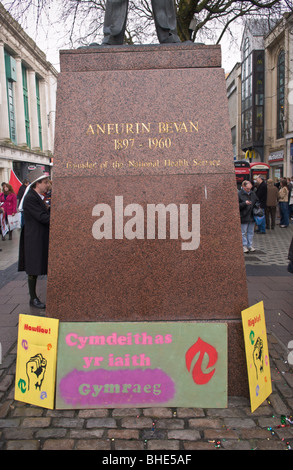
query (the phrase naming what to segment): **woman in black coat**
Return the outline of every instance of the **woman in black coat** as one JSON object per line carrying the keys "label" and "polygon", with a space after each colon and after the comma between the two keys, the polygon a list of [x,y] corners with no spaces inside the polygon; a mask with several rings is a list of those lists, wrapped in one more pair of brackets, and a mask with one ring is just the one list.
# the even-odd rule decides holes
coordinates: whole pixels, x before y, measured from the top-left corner
{"label": "woman in black coat", "polygon": [[48,261],[49,235],[50,213],[50,209],[43,200],[43,194],[47,190],[49,182],[48,177],[40,170],[38,169],[33,171],[34,175],[29,174],[28,179],[32,180],[29,190],[24,196],[21,209],[23,210],[24,221],[24,225],[22,229],[20,240],[19,255],[19,262],[18,271],[25,271],[28,275],[28,279],[30,298],[30,304],[37,308],[45,308],[45,305],[38,298],[36,294],[36,285],[38,275],[47,275]]}

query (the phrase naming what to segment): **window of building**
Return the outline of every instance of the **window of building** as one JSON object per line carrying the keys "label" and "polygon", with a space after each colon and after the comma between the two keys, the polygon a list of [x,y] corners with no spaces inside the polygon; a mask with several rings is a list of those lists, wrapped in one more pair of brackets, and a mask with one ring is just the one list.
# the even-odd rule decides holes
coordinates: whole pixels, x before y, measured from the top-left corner
{"label": "window of building", "polygon": [[235,125],[231,130],[232,139],[233,153],[234,158],[237,157],[237,141],[236,143],[237,137],[237,129]]}
{"label": "window of building", "polygon": [[39,141],[39,146],[42,151],[43,146],[42,145],[42,134],[41,115],[40,96],[40,80],[36,75],[36,89],[37,107],[38,123]]}
{"label": "window of building", "polygon": [[254,95],[254,140],[255,144],[262,144],[264,140],[264,77],[265,73],[264,66],[264,50],[254,51],[254,78],[255,82],[254,89],[255,90]]}
{"label": "window of building", "polygon": [[11,141],[16,144],[16,123],[15,106],[14,89],[14,85],[13,85],[16,80],[16,63],[14,58],[4,49],[6,79],[7,93],[8,114],[10,137]]}
{"label": "window of building", "polygon": [[248,143],[246,144],[248,144],[252,142],[252,108],[250,108],[250,109],[242,113],[242,144]]}
{"label": "window of building", "polygon": [[262,147],[264,140],[264,111],[265,65],[265,57],[264,50],[251,50],[248,37],[244,43],[243,55],[242,72],[241,78],[242,82],[242,115],[241,138],[241,146],[243,150],[255,147]]}
{"label": "window of building", "polygon": [[242,138],[242,146],[245,146],[245,144],[251,144],[252,140],[252,92],[252,56],[249,39],[247,37],[244,43],[243,59],[241,76],[242,84],[242,130],[241,134]]}
{"label": "window of building", "polygon": [[279,54],[278,58],[277,71],[277,139],[284,137],[284,115],[285,93],[285,53],[283,49]]}
{"label": "window of building", "polygon": [[23,89],[24,109],[25,124],[26,136],[26,141],[27,145],[30,149],[31,146],[30,133],[30,123],[29,114],[28,93],[27,74],[27,70],[26,68],[22,63],[22,79]]}

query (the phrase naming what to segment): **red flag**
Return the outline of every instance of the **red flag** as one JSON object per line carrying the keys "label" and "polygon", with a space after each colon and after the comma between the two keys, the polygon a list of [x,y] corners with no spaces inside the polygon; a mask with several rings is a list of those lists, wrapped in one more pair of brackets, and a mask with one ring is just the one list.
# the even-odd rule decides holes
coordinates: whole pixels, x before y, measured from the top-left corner
{"label": "red flag", "polygon": [[19,180],[13,171],[12,169],[11,171],[9,183],[12,187],[16,195],[17,195],[19,190],[22,185],[21,181]]}

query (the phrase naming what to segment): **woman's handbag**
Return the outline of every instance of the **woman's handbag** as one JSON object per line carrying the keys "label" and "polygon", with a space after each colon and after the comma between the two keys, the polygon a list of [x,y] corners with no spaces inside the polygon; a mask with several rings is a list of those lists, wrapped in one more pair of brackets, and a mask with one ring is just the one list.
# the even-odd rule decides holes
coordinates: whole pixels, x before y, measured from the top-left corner
{"label": "woman's handbag", "polygon": [[259,203],[256,203],[254,207],[253,208],[253,216],[256,217],[263,217],[264,215],[264,210],[261,208]]}
{"label": "woman's handbag", "polygon": [[20,214],[19,212],[14,215],[8,215],[7,219],[8,219],[9,230],[11,231],[15,229],[21,228],[21,212]]}

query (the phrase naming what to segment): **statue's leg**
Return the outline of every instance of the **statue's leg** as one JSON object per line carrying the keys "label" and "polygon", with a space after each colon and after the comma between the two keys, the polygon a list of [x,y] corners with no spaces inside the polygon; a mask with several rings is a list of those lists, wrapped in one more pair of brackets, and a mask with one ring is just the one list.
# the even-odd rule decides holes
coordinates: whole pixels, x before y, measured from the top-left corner
{"label": "statue's leg", "polygon": [[174,4],[174,0],[152,0],[152,5],[155,22],[156,29],[158,38],[160,43],[176,43],[181,42],[177,34],[176,21],[176,16]]}
{"label": "statue's leg", "polygon": [[107,0],[106,7],[104,22],[104,38],[102,44],[111,45],[121,45],[123,44],[126,25],[128,8],[128,0]]}

